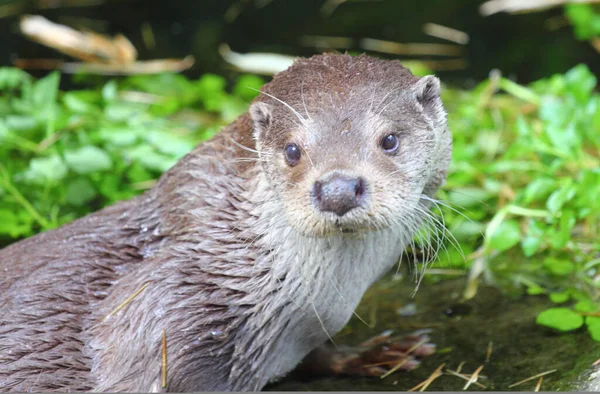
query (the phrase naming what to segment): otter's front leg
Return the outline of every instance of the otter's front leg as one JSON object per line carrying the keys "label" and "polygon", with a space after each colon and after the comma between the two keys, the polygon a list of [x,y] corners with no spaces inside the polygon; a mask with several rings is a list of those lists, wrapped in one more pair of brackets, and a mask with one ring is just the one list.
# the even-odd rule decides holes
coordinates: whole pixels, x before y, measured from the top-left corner
{"label": "otter's front leg", "polygon": [[294,371],[295,376],[346,375],[379,377],[395,371],[409,371],[418,367],[421,359],[435,353],[435,344],[429,343],[430,337],[424,333],[418,332],[401,337],[393,337],[389,331],[371,338],[355,347],[339,346],[334,346],[330,344],[325,344],[311,352]]}

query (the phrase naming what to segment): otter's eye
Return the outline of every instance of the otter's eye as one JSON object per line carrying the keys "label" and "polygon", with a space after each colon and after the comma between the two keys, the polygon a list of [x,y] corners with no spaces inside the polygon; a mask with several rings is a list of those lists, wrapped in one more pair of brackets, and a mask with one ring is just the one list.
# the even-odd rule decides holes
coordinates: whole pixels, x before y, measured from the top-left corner
{"label": "otter's eye", "polygon": [[300,160],[301,154],[300,148],[296,144],[292,143],[290,143],[285,146],[284,152],[285,150],[285,158],[287,162],[290,166],[294,166],[298,164],[299,160]]}
{"label": "otter's eye", "polygon": [[382,140],[381,145],[383,150],[387,153],[394,153],[398,150],[399,146],[399,140],[397,136],[393,134],[389,134]]}

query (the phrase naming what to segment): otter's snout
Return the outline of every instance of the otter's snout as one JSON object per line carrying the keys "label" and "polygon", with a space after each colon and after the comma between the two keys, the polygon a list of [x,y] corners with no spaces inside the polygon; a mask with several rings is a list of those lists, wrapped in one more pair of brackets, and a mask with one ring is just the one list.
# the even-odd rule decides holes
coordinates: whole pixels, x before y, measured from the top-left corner
{"label": "otter's snout", "polygon": [[338,174],[333,174],[320,181],[315,182],[313,189],[314,198],[317,206],[321,211],[328,212],[332,212],[340,216],[342,216],[349,211],[361,205],[364,198],[366,185],[364,179],[357,177],[356,178]]}

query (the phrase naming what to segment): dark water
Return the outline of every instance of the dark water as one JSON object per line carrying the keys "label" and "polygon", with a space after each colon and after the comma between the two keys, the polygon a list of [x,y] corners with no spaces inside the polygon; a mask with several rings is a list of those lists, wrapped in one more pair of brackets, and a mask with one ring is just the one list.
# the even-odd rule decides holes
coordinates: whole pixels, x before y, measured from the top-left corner
{"label": "dark water", "polygon": [[[600,57],[588,43],[576,41],[569,26],[548,30],[549,22],[557,22],[562,12],[560,8],[539,13],[520,15],[497,14],[489,17],[480,17],[478,7],[483,0],[371,0],[349,1],[341,5],[328,17],[321,12],[325,0],[171,0],[113,0],[99,5],[83,7],[64,7],[65,0],[44,0],[32,1],[0,0],[0,4],[16,6],[19,13],[0,20],[0,64],[7,65],[17,55],[27,58],[57,56],[53,51],[27,41],[16,33],[17,15],[27,13],[39,13],[54,21],[73,24],[83,23],[96,30],[107,33],[125,33],[139,50],[141,59],[175,57],[193,54],[198,62],[188,74],[195,77],[207,71],[230,75],[217,51],[218,45],[226,41],[237,52],[263,51],[306,56],[320,52],[319,48],[303,46],[302,37],[308,35],[340,36],[354,38],[353,50],[361,51],[357,40],[367,37],[402,42],[448,43],[442,40],[425,35],[421,26],[427,22],[434,22],[467,32],[470,37],[465,56],[468,66],[463,70],[437,72],[446,81],[463,87],[486,78],[491,69],[498,68],[505,74],[525,82],[567,70],[578,63],[585,62],[597,73],[600,69]],[[151,24],[156,43],[155,48],[149,49],[144,46],[140,26],[145,23]],[[232,14],[232,4],[238,4],[238,16],[231,22],[225,22]],[[56,7],[39,10],[38,3]]]}
{"label": "dark water", "polygon": [[[374,378],[323,378],[305,381],[288,379],[271,386],[270,390],[284,391],[288,390],[309,391],[406,391],[428,378],[441,363],[454,370],[461,362],[465,362],[462,371],[467,374],[484,364],[479,381],[486,389],[473,386],[468,390],[521,391],[533,391],[537,383],[536,379],[511,389],[507,386],[539,373],[554,369],[558,371],[544,377],[541,391],[576,391],[578,378],[587,371],[600,354],[600,343],[594,342],[584,330],[567,334],[557,334],[535,324],[535,316],[541,311],[551,306],[547,298],[528,296],[511,298],[494,287],[482,286],[474,299],[461,304],[459,298],[465,283],[463,279],[448,280],[433,284],[422,285],[414,298],[410,297],[415,285],[409,278],[400,282],[384,279],[368,292],[357,312],[365,321],[375,327],[370,328],[356,318],[334,339],[337,344],[353,345],[389,329],[397,333],[408,333],[430,326],[432,341],[437,344],[438,353],[423,360],[419,368],[410,372],[398,372],[384,379]],[[448,374],[440,377],[431,384],[427,391],[462,391],[466,381]],[[418,314],[408,317],[399,315],[396,311],[408,303],[416,303]],[[486,362],[490,341],[493,349]]]}

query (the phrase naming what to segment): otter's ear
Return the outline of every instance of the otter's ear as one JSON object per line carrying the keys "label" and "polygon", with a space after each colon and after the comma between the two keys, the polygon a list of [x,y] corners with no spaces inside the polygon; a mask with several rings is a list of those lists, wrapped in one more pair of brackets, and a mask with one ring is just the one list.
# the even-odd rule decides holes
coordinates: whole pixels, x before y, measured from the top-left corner
{"label": "otter's ear", "polygon": [[271,106],[265,103],[261,102],[254,102],[250,107],[249,112],[254,124],[254,135],[255,139],[259,140],[263,138],[267,132],[271,125],[272,121],[272,111]]}
{"label": "otter's ear", "polygon": [[417,102],[422,108],[425,114],[429,116],[436,123],[445,118],[446,114],[440,96],[440,82],[438,78],[432,75],[422,77],[414,86],[414,92]]}

